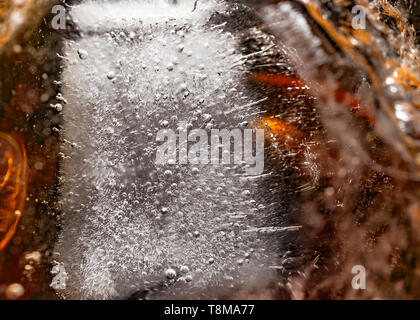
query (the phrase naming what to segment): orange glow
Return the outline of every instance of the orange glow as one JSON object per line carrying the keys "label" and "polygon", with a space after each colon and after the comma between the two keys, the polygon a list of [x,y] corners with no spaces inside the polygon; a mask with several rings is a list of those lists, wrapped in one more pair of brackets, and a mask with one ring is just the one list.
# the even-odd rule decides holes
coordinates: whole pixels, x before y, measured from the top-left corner
{"label": "orange glow", "polygon": [[339,88],[334,91],[335,97],[335,101],[339,103],[343,103],[343,104],[348,106],[357,116],[366,120],[372,125],[376,125],[376,119],[367,106],[361,105],[357,99],[350,93],[341,88]]}
{"label": "orange glow", "polygon": [[406,66],[402,66],[404,67],[397,68],[394,72],[393,76],[393,80],[406,89],[412,87],[416,88],[420,88],[420,79],[418,79],[417,75],[408,67]]}
{"label": "orange glow", "polygon": [[261,72],[257,72],[252,74],[252,78],[256,81],[261,83],[268,84],[280,87],[286,86],[287,87],[302,87],[306,85],[299,79],[295,77],[276,74],[272,74]]}
{"label": "orange glow", "polygon": [[284,139],[287,137],[290,138],[296,142],[304,139],[304,134],[292,125],[286,123],[280,119],[271,117],[271,118],[262,118],[258,123],[259,128],[269,128],[269,132],[274,134],[277,138]]}
{"label": "orange glow", "polygon": [[[352,94],[341,88],[337,88],[334,92],[336,102],[341,103],[348,106],[356,115],[367,120],[370,124],[374,125],[376,124],[376,120],[374,116],[367,107],[360,104],[359,102]],[[306,85],[303,81],[296,77],[290,76],[286,76],[278,74],[271,74],[263,72],[257,72],[253,73],[251,79],[255,81],[260,83],[267,84],[279,87],[289,87],[302,88],[306,86]],[[283,129],[279,128],[280,123],[274,124],[272,123],[273,126],[278,128],[277,133],[280,133]]]}
{"label": "orange glow", "polygon": [[24,203],[26,195],[26,155],[22,144],[18,144],[14,138],[4,133],[0,133],[0,250],[3,249],[15,233],[16,227],[23,211]]}
{"label": "orange glow", "polygon": [[45,15],[50,9],[53,4],[51,1],[44,1],[30,0],[20,1],[0,0],[1,5],[0,10],[0,17],[2,20],[2,28],[0,28],[0,53],[3,51],[7,44],[16,40],[19,34],[23,33],[31,25],[37,24]]}

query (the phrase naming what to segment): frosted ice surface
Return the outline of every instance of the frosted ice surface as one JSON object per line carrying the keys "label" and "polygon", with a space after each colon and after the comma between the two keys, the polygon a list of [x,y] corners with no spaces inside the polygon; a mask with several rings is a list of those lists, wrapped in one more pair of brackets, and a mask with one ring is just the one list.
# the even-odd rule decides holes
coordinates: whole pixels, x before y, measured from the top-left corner
{"label": "frosted ice surface", "polygon": [[[272,265],[276,265],[278,256],[273,253],[278,244],[269,236],[250,231],[267,224],[254,199],[262,179],[241,179],[244,171],[239,167],[224,167],[180,165],[155,166],[156,132],[164,126],[175,130],[181,121],[187,121],[195,128],[205,127],[210,121],[214,128],[237,128],[246,121],[251,124],[259,106],[252,103],[262,98],[247,92],[243,84],[246,75],[238,62],[241,58],[237,36],[207,23],[212,13],[224,10],[226,4],[214,1],[200,1],[193,12],[194,1],[178,1],[177,6],[165,1],[109,2],[89,1],[73,7],[71,15],[83,34],[78,41],[66,41],[62,93],[67,102],[62,106],[64,143],[62,149],[64,156],[61,168],[62,184],[62,231],[56,249],[57,259],[66,273],[66,286],[57,286],[67,298],[125,298],[137,291],[163,282],[167,288],[151,296],[157,298],[175,295],[182,297],[198,297],[197,292],[212,295],[210,288],[241,291],[264,285],[274,277]],[[239,110],[225,115],[224,110]]]}

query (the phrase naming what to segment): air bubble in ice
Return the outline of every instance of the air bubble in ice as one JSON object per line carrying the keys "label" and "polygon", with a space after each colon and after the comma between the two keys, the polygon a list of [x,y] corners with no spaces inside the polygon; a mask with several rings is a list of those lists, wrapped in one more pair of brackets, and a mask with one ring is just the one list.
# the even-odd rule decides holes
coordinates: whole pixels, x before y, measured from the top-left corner
{"label": "air bubble in ice", "polygon": [[167,170],[164,172],[164,176],[167,178],[171,177],[173,174],[171,170]]}
{"label": "air bubble in ice", "polygon": [[172,71],[174,69],[174,65],[172,63],[168,63],[167,65],[167,69],[168,71]]}
{"label": "air bubble in ice", "polygon": [[170,268],[165,271],[165,276],[169,279],[174,279],[176,276],[176,271],[173,269]]}
{"label": "air bubble in ice", "polygon": [[58,102],[55,106],[55,110],[59,112],[63,111],[62,110],[62,105],[59,103]]}
{"label": "air bubble in ice", "polygon": [[110,71],[109,73],[108,71],[107,77],[110,81],[111,80],[115,78],[115,72],[114,71]]}
{"label": "air bubble in ice", "polygon": [[88,53],[84,50],[80,49],[78,50],[77,51],[78,55],[80,59],[84,60],[87,59],[88,55]]}
{"label": "air bubble in ice", "polygon": [[241,194],[243,195],[241,196],[248,196],[252,193],[248,190],[244,190]]}
{"label": "air bubble in ice", "polygon": [[179,88],[179,92],[180,90],[181,92],[186,90],[187,89],[187,85],[184,83],[182,83]]}
{"label": "air bubble in ice", "polygon": [[180,271],[182,274],[187,274],[189,272],[189,268],[186,266],[181,266]]}

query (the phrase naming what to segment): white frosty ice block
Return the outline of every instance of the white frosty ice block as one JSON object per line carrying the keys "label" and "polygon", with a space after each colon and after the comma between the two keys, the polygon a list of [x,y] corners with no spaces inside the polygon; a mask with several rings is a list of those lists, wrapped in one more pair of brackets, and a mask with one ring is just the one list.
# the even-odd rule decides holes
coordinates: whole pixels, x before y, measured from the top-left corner
{"label": "white frosty ice block", "polygon": [[175,130],[183,120],[195,128],[208,128],[209,123],[215,128],[238,128],[246,121],[251,125],[260,110],[257,101],[263,98],[248,92],[243,84],[245,73],[236,35],[224,31],[222,26],[207,24],[211,15],[226,8],[226,4],[214,1],[199,1],[194,11],[194,1],[179,1],[176,5],[166,1],[109,2],[89,1],[72,7],[71,16],[83,35],[76,41],[65,41],[62,93],[67,102],[63,109],[63,160],[61,166],[62,190],[62,229],[55,253],[58,266],[52,286],[69,298],[126,298],[145,289],[157,289],[148,294],[150,298],[188,298],[231,296],[245,299],[252,291],[262,297],[270,297],[263,292],[270,282],[276,281],[275,267],[278,263],[276,229],[259,228],[267,225],[266,210],[259,210],[265,203],[255,197],[264,183],[264,175],[247,177],[240,166],[184,165],[155,166],[156,134],[163,126]]}

